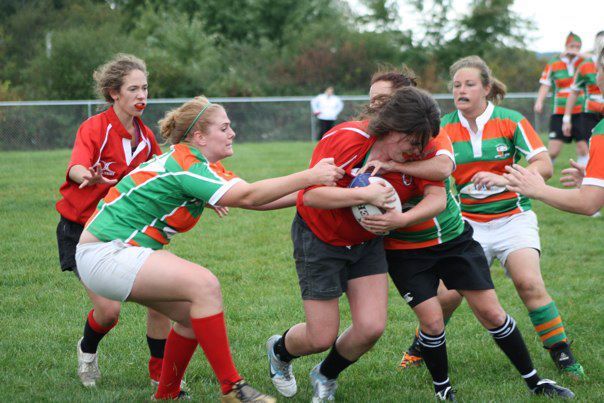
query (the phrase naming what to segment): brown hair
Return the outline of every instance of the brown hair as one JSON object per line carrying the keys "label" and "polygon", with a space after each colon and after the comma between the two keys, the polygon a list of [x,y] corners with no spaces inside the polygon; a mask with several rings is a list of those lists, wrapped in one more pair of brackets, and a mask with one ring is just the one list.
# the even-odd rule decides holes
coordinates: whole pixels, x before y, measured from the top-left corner
{"label": "brown hair", "polygon": [[403,87],[383,101],[375,104],[368,128],[370,133],[375,136],[381,137],[386,135],[391,132],[403,133],[414,138],[414,140],[420,144],[420,149],[424,148],[432,137],[438,135],[440,127],[440,110],[436,102],[428,92],[412,87]]}
{"label": "brown hair", "polygon": [[190,129],[187,135],[197,130],[205,134],[205,128],[211,120],[213,114],[219,109],[224,109],[220,104],[212,104],[205,96],[198,96],[191,100],[186,102],[178,108],[168,111],[164,117],[158,122],[160,130],[161,137],[166,140],[166,143],[176,144],[186,140],[185,134],[202,109],[206,108],[195,124]]}
{"label": "brown hair", "polygon": [[[456,61],[449,69],[451,81],[458,70],[465,68],[473,68],[478,70],[480,74],[480,78],[483,86],[486,87],[490,85],[491,88],[486,98],[496,104],[500,103],[505,97],[507,90],[506,86],[500,81],[493,76],[490,69],[484,61],[479,56],[474,55],[465,57]],[[452,88],[452,82],[448,85]]]}
{"label": "brown hair", "polygon": [[413,70],[403,64],[400,69],[394,67],[389,65],[384,65],[380,66],[377,72],[373,74],[370,85],[380,81],[386,81],[391,83],[392,89],[395,90],[409,86],[417,87],[417,77]]}
{"label": "brown hair", "polygon": [[95,83],[95,89],[99,96],[103,98],[109,103],[113,104],[114,101],[110,94],[111,90],[119,91],[123,83],[123,78],[134,70],[141,70],[147,77],[146,65],[144,61],[132,55],[119,53],[115,57],[94,71],[93,76]]}

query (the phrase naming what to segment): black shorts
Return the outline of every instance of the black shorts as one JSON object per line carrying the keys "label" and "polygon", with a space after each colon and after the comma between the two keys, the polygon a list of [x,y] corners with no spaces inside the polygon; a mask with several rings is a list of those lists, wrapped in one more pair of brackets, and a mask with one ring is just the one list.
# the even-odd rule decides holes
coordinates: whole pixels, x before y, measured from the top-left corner
{"label": "black shorts", "polygon": [[581,130],[582,126],[582,114],[575,114],[571,115],[571,136],[569,137],[564,136],[562,130],[562,119],[563,115],[559,114],[552,114],[550,120],[550,127],[549,140],[558,140],[562,141],[567,144],[573,141],[586,141],[590,138],[590,133],[586,134]]}
{"label": "black shorts", "polygon": [[73,271],[77,274],[75,258],[76,247],[79,241],[80,236],[85,226],[69,220],[61,216],[60,220],[57,227],[57,238],[60,264],[62,271]]}
{"label": "black shorts", "polygon": [[600,121],[602,119],[603,115],[596,113],[582,113],[579,122],[580,126],[579,128],[580,132],[585,134],[587,142],[590,139],[593,129]]}
{"label": "black shorts", "polygon": [[485,290],[494,288],[490,273],[489,266],[481,245],[472,238],[473,231],[470,225],[466,222],[464,226],[464,231],[457,238],[441,244],[420,249],[402,250],[386,250],[389,273],[400,294],[412,308],[436,295],[440,279],[448,289],[463,290]]}
{"label": "black shorts", "polygon": [[384,274],[388,271],[383,242],[381,237],[353,246],[336,246],[328,244],[319,239],[309,228],[302,218],[297,213],[292,224],[291,233],[294,250],[293,255],[295,260],[302,300],[329,300],[339,298],[347,289],[347,282],[353,279],[376,274]]}

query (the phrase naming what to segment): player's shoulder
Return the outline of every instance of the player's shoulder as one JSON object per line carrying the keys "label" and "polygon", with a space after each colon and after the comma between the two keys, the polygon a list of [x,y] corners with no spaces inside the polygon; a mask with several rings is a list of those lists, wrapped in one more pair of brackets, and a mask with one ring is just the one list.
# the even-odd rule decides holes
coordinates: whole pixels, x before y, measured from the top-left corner
{"label": "player's shoulder", "polygon": [[450,124],[460,123],[459,115],[457,110],[456,110],[442,116],[441,119],[441,128],[443,128]]}
{"label": "player's shoulder", "polygon": [[552,66],[556,63],[558,62],[562,62],[561,55],[559,54],[557,54],[553,56],[548,60],[547,65]]}
{"label": "player's shoulder", "polygon": [[109,120],[107,116],[106,111],[99,113],[94,115],[88,118],[80,124],[78,131],[79,135],[84,135],[92,138],[99,137],[105,134],[106,129],[109,125]]}
{"label": "player's shoulder", "polygon": [[341,123],[335,126],[326,133],[320,141],[321,142],[364,142],[372,137],[371,136],[368,131],[369,121],[349,121],[347,122]]}
{"label": "player's shoulder", "polygon": [[495,119],[510,120],[516,123],[521,121],[526,118],[519,112],[511,109],[496,105],[493,110],[493,115],[492,113],[491,119]]}

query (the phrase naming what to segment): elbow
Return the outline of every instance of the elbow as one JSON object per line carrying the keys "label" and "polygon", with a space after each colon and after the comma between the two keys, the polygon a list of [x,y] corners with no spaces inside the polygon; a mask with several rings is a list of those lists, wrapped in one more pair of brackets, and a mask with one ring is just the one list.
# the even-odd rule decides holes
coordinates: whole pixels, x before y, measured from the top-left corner
{"label": "elbow", "polygon": [[438,181],[445,181],[449,177],[450,177],[453,172],[454,168],[454,162],[447,156],[441,155],[443,156],[437,156],[434,160],[439,162],[434,165],[433,177],[427,179]]}
{"label": "elbow", "polygon": [[441,168],[438,173],[439,177],[437,180],[443,181],[450,177],[453,172],[453,164],[454,163],[450,162],[448,164],[444,164]]}
{"label": "elbow", "polygon": [[317,204],[316,203],[316,198],[313,197],[312,193],[305,192],[302,199],[304,207],[305,206],[314,208],[318,208]]}
{"label": "elbow", "polygon": [[580,213],[584,215],[591,216],[592,216],[598,212],[601,208],[601,206],[594,203],[584,203],[584,204],[581,209]]}
{"label": "elbow", "polygon": [[553,175],[553,166],[550,161],[550,163],[542,170],[541,174],[545,181],[549,180]]}

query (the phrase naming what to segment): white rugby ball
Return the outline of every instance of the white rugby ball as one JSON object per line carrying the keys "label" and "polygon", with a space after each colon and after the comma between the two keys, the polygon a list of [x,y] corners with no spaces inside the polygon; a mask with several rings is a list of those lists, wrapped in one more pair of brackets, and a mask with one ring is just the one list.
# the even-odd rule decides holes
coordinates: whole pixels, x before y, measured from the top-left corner
{"label": "white rugby ball", "polygon": [[[366,216],[379,215],[383,214],[387,211],[371,204],[363,204],[351,207],[352,213],[359,224],[368,231],[374,232],[365,227],[361,221],[362,218]],[[393,188],[391,184],[383,178],[376,176],[372,176],[368,173],[363,173],[355,177],[349,186],[351,188],[368,186],[372,183],[380,182],[389,188]],[[402,208],[401,202],[398,194],[394,191],[395,200],[390,207],[393,207],[396,211],[401,212]],[[387,235],[388,232],[379,233],[375,232],[378,235]]]}

